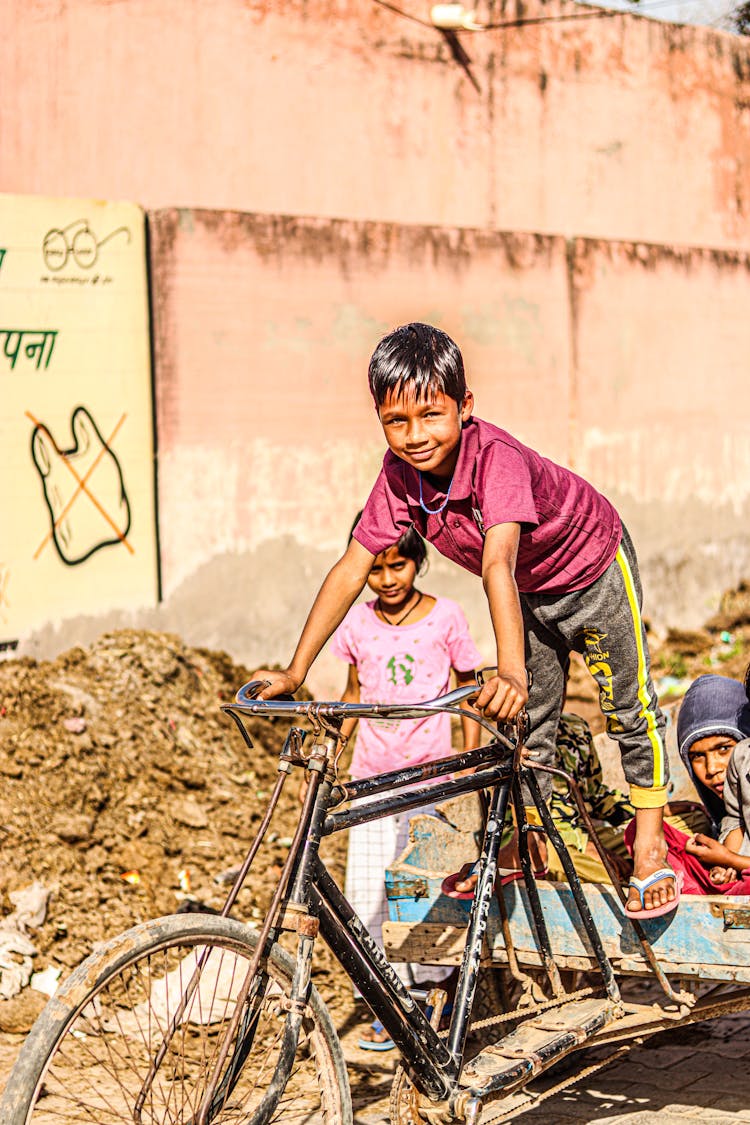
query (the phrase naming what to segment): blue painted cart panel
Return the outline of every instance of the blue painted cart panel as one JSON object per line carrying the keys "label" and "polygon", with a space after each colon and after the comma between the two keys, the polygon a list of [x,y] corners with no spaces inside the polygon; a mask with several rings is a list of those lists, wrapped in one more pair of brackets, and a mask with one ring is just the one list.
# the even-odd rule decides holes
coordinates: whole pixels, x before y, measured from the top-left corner
{"label": "blue painted cart panel", "polygon": [[[387,941],[398,943],[398,959],[421,960],[431,964],[445,933],[466,928],[471,903],[449,898],[440,892],[443,876],[473,856],[466,833],[433,817],[419,816],[412,823],[412,843],[385,875],[391,926],[386,925]],[[750,981],[750,897],[684,896],[676,912],[643,923],[646,934],[664,970],[681,975],[721,980]],[[611,885],[582,884],[606,952],[618,970],[629,973],[648,972],[634,928],[628,920]],[[538,887],[553,950],[562,967],[594,967],[593,956],[568,885],[539,881]],[[527,893],[522,882],[513,882],[502,889],[518,960],[529,965],[539,963]],[[507,960],[497,904],[492,902],[486,942],[494,961]],[[412,934],[418,957],[410,956]],[[463,847],[462,858],[456,853]]]}

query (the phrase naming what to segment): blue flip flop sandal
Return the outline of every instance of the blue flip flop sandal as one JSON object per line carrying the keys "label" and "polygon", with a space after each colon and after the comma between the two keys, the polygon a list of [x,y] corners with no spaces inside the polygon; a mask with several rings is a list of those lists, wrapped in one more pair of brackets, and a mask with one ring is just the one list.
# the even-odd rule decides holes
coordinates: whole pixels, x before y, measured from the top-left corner
{"label": "blue flip flop sandal", "polygon": [[[681,872],[676,872],[668,867],[662,867],[643,880],[631,876],[628,887],[635,889],[640,899],[641,909],[635,910],[625,907],[625,914],[630,917],[638,919],[646,919],[659,917],[676,910],[680,900],[681,890],[683,881]],[[673,879],[675,884],[675,897],[669,901],[651,909],[645,909],[645,892],[658,882],[667,878]]]}
{"label": "blue flip flop sandal", "polygon": [[[360,1049],[382,1052],[393,1050],[395,1047],[395,1043],[390,1037],[381,1041],[369,1040],[362,1037],[358,1041],[358,1045]],[[370,1026],[377,1036],[386,1030],[380,1020],[376,1019]]]}

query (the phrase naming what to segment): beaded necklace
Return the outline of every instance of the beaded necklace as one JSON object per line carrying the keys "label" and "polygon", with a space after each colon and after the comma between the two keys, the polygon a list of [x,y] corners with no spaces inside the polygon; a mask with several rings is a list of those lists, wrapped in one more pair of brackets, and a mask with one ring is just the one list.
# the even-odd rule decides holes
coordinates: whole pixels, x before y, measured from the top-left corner
{"label": "beaded necklace", "polygon": [[452,476],[446,492],[445,498],[441,504],[435,509],[428,507],[423,498],[423,476],[421,472],[419,474],[419,500],[420,506],[425,513],[430,514],[438,514],[443,511],[448,504],[453,483],[454,478]]}

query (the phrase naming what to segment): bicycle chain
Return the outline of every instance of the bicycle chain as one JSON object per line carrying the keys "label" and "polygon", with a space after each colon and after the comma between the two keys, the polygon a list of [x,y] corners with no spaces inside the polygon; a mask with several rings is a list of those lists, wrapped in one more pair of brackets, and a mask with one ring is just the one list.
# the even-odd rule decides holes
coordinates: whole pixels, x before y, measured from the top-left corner
{"label": "bicycle chain", "polygon": [[[469,1032],[478,1031],[490,1026],[519,1019],[538,1014],[551,1008],[561,1006],[566,1003],[589,996],[594,992],[594,988],[585,988],[571,993],[567,993],[563,996],[534,1004],[508,1012],[488,1017],[482,1020],[472,1022],[469,1027]],[[447,1038],[449,1031],[447,1029],[438,1033],[440,1038]]]}
{"label": "bicycle chain", "polygon": [[[473,1022],[469,1027],[469,1032],[535,1015],[564,1004],[591,995],[595,990],[591,988],[585,988],[562,996]],[[535,1105],[601,1068],[616,1056],[612,1055],[609,1059],[600,1062],[572,1077],[535,1099],[530,1097],[523,1103],[523,1107],[511,1112],[509,1116],[499,1103],[494,1113],[490,1105],[483,1110],[482,1125],[490,1125],[494,1121],[510,1120],[528,1110],[532,1103]],[[400,1064],[395,1071],[391,1098],[401,1070],[405,1082],[410,1082],[403,1072],[403,1068]],[[442,1040],[448,1037],[449,1029],[437,1033]],[[428,1120],[417,1110],[422,1121]]]}

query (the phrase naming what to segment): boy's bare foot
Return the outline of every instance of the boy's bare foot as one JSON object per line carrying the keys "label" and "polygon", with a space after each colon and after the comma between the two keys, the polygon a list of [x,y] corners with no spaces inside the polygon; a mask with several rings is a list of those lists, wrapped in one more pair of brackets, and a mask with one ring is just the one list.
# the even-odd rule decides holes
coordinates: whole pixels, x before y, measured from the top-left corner
{"label": "boy's bare foot", "polygon": [[[529,847],[533,870],[537,872],[544,871],[547,865],[547,855],[546,838],[538,833],[532,833],[529,837]],[[497,864],[499,869],[505,869],[511,871],[521,871],[520,858],[516,833],[510,843],[499,851]],[[465,877],[456,881],[455,886],[456,891],[463,893],[471,892],[475,889],[478,879],[477,875],[469,872],[473,864],[465,864],[461,871],[466,873]]]}
{"label": "boy's bare foot", "polygon": [[[664,837],[661,833],[655,837],[644,841],[639,841],[637,834],[634,843],[634,863],[633,878],[640,880],[646,880],[656,872],[669,866],[667,859],[667,847]],[[675,899],[677,892],[677,884],[676,877],[666,875],[643,892],[643,902],[636,887],[630,886],[626,909],[633,910],[654,910]]]}

